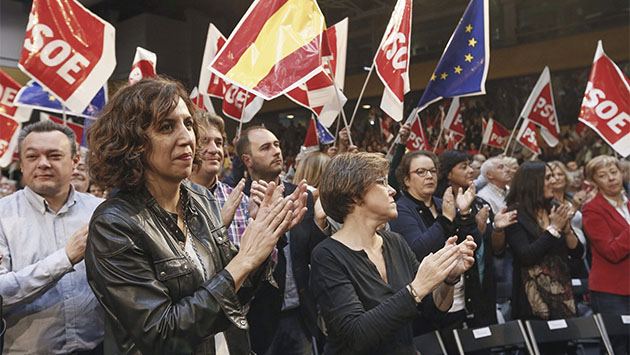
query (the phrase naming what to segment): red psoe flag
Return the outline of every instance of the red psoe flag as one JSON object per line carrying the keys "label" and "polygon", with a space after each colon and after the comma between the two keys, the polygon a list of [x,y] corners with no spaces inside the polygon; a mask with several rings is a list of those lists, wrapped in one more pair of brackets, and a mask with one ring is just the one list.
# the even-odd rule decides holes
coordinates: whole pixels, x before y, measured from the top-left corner
{"label": "red psoe flag", "polygon": [[255,0],[210,65],[211,71],[225,80],[235,84],[265,99],[270,100],[289,91],[316,74],[321,65],[321,56],[320,49],[323,33],[326,27],[324,18],[315,0]]}
{"label": "red psoe flag", "polygon": [[53,93],[73,112],[83,112],[111,75],[116,65],[115,50],[115,28],[98,17],[75,0],[33,0],[20,60],[18,65],[20,69]]}
{"label": "red psoe flag", "polygon": [[397,121],[401,121],[403,117],[404,94],[410,91],[409,76],[409,69],[412,5],[412,0],[398,0],[395,7],[374,60],[375,68],[378,75],[385,87],[380,106],[383,111]]}
{"label": "red psoe flag", "polygon": [[558,144],[560,131],[556,112],[550,76],[549,68],[545,67],[531,93],[520,115],[522,118],[530,120],[541,127],[541,135],[545,140],[549,146],[553,147]]}
{"label": "red psoe flag", "polygon": [[22,87],[21,85],[3,71],[0,69],[0,113],[12,118],[19,122],[24,122],[29,120],[32,112],[32,108],[14,105],[14,101],[17,94]]}
{"label": "red psoe flag", "polygon": [[528,119],[524,119],[518,134],[516,138],[516,141],[535,154],[541,154],[538,142],[536,131],[536,126],[533,121]]}
{"label": "red psoe flag", "polygon": [[224,89],[225,91],[223,96],[222,111],[228,117],[238,121],[242,120],[244,124],[251,121],[255,115],[260,109],[265,101],[262,98],[258,97],[234,84],[224,83]]}
{"label": "red psoe flag", "polygon": [[507,129],[493,119],[489,118],[486,128],[483,135],[482,144],[499,148],[503,148],[503,146],[506,142],[510,134],[510,133]]}
{"label": "red psoe flag", "polygon": [[139,81],[143,78],[152,77],[156,77],[157,75],[156,70],[157,58],[156,54],[141,47],[137,47],[134,59],[129,76],[128,82],[130,86],[131,85]]}
{"label": "red psoe flag", "polygon": [[0,167],[7,167],[12,161],[13,156],[17,146],[17,140],[21,125],[20,123],[8,116],[0,114]]}
{"label": "red psoe flag", "polygon": [[200,73],[199,86],[201,92],[217,98],[223,98],[224,92],[224,82],[220,77],[212,73],[210,69],[210,65],[217,53],[223,46],[225,44],[226,40],[222,33],[211,23],[209,26]]}
{"label": "red psoe flag", "polygon": [[409,138],[406,145],[407,149],[412,151],[419,150],[428,150],[428,143],[422,126],[420,120],[416,114],[414,121],[411,126],[411,130]]}
{"label": "red psoe flag", "polygon": [[315,120],[312,116],[310,123],[304,142],[302,147],[303,147],[302,151],[305,152],[315,151],[319,150],[319,141],[317,133],[316,124]]}
{"label": "red psoe flag", "polygon": [[463,125],[462,114],[462,109],[464,105],[461,103],[459,97],[453,97],[452,101],[447,114],[445,118],[445,124],[444,129],[448,130],[456,134],[461,136],[465,136],[466,132]]}
{"label": "red psoe flag", "polygon": [[216,114],[210,98],[209,95],[200,94],[197,87],[194,87],[190,94],[190,99],[201,109],[207,112],[214,114]]}
{"label": "red psoe flag", "polygon": [[381,130],[385,138],[387,143],[389,143],[394,137],[393,133],[391,132],[391,128],[390,128],[393,123],[393,121],[390,117],[386,115],[384,118],[379,118]]}
{"label": "red psoe flag", "polygon": [[594,130],[617,152],[624,158],[630,156],[630,82],[619,68],[604,52],[602,42],[598,41],[597,48],[581,108],[579,120]]}

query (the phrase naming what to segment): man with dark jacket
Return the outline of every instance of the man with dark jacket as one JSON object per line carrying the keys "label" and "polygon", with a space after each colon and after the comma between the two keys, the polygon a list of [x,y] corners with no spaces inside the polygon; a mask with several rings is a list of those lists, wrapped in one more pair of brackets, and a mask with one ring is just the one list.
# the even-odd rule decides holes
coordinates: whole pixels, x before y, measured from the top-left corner
{"label": "man with dark jacket", "polygon": [[[308,290],[310,254],[315,245],[326,237],[321,229],[325,226],[325,219],[315,222],[313,197],[309,191],[307,201],[308,211],[301,222],[283,236],[277,244],[277,254],[273,256],[276,262],[273,275],[278,285],[265,284],[259,289],[251,303],[248,319],[251,326],[250,333],[253,350],[259,354],[311,354],[314,345],[313,341],[321,337],[321,332],[317,329],[315,303]],[[280,182],[279,175],[283,167],[283,158],[278,139],[272,132],[261,126],[255,126],[243,131],[237,144],[236,151],[248,170],[250,178],[247,182],[244,192],[255,200],[256,189],[252,190],[252,181],[273,182],[284,185],[284,195],[290,194],[295,190],[296,185]]]}

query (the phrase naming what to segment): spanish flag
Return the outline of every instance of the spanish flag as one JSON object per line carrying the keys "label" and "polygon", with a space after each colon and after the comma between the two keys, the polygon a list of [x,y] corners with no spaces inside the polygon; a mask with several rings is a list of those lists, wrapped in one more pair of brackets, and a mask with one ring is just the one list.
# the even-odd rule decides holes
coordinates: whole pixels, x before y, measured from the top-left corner
{"label": "spanish flag", "polygon": [[270,100],[296,87],[317,73],[321,64],[321,39],[326,27],[324,18],[315,0],[256,0],[250,7],[210,66],[211,71],[225,80],[236,84],[267,100]]}

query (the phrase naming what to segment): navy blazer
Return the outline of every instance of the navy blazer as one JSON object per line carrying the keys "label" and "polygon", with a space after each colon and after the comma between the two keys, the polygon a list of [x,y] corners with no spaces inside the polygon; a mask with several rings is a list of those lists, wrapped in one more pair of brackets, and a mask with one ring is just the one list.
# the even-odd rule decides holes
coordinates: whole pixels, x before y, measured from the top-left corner
{"label": "navy blazer", "polygon": [[458,242],[462,241],[468,234],[472,235],[478,245],[479,243],[480,233],[477,227],[473,214],[467,220],[462,220],[458,215],[453,222],[450,221],[441,214],[442,199],[434,196],[432,198],[438,212],[438,216],[432,225],[426,226],[421,216],[418,204],[407,196],[407,194],[403,194],[396,202],[399,217],[389,222],[392,231],[396,232],[402,235],[416,255],[419,261],[432,252],[436,252],[443,247],[446,240],[453,235],[458,235]]}

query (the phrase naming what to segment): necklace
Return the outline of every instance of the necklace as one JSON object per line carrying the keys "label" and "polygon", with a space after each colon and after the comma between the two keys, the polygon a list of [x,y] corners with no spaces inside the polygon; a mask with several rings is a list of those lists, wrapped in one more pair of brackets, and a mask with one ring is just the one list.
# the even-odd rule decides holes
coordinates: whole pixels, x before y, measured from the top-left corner
{"label": "necklace", "polygon": [[[202,269],[204,281],[208,280],[208,274],[206,266],[200,254],[197,246],[194,240],[195,238],[190,229],[187,221],[188,217],[186,212],[187,210],[186,206],[188,201],[184,199],[184,195],[182,190],[180,190],[180,200],[182,204],[182,212],[183,220],[186,231],[186,240],[190,242],[193,250]],[[185,248],[185,243],[180,242],[179,246],[183,249],[184,253],[191,264],[196,265],[196,264],[193,260],[191,255],[189,255]]]}

